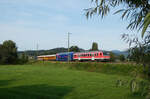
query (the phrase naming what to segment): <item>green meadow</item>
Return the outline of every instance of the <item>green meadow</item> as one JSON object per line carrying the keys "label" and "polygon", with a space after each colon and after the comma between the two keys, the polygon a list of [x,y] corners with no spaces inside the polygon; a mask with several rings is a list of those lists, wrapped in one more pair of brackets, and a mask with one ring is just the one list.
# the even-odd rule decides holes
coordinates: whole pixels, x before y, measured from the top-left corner
{"label": "green meadow", "polygon": [[[1,65],[0,68],[0,99],[143,99],[145,98],[137,94],[133,94],[130,92],[130,88],[127,86],[116,87],[116,83],[117,79],[128,80],[130,80],[132,77],[128,75],[129,70],[128,69],[132,70],[133,66],[132,69],[130,66],[126,71],[126,66],[110,67],[112,64],[109,66],[105,66],[98,71],[95,71],[92,69],[83,70],[83,68],[79,69],[75,69],[75,66],[80,65],[84,67],[85,68],[88,63],[77,64],[55,63],[45,62],[47,63],[38,63],[23,65]],[[99,69],[96,65],[92,65],[96,68]],[[117,70],[122,69],[122,72]],[[110,69],[110,74],[109,72]]]}

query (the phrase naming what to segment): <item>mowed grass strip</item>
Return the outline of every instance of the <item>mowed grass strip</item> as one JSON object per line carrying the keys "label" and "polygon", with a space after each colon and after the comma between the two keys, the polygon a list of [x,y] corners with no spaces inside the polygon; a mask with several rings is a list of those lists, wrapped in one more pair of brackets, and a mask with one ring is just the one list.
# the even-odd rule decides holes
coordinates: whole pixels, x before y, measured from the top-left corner
{"label": "mowed grass strip", "polygon": [[132,95],[130,92],[129,88],[126,86],[120,87],[116,87],[116,80],[121,78],[123,80],[130,80],[131,78],[132,77],[125,76],[113,75],[100,73],[81,71],[68,69],[66,68],[61,68],[57,65],[62,65],[60,64],[56,64],[57,66],[54,64],[48,63],[50,64],[45,65],[39,64],[41,65],[18,65],[0,66],[0,99],[143,99],[145,98],[137,95]]}

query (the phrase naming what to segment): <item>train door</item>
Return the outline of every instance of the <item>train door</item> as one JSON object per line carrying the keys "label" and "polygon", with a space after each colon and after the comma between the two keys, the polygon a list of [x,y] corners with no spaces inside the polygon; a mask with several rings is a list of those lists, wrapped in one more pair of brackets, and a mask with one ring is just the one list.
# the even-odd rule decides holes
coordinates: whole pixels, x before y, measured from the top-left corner
{"label": "train door", "polygon": [[92,53],[92,61],[94,61],[95,60],[94,55],[94,53]]}
{"label": "train door", "polygon": [[71,61],[71,54],[68,55],[69,61]]}

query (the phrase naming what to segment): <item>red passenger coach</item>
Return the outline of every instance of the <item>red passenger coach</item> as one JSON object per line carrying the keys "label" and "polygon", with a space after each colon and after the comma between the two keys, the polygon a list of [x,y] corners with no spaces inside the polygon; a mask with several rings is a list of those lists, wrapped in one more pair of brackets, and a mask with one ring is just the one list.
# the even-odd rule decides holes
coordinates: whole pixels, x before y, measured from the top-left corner
{"label": "red passenger coach", "polygon": [[90,52],[82,52],[74,53],[74,55],[73,59],[76,60],[82,61],[85,60],[100,61],[108,61],[110,58],[110,56],[108,52],[98,51],[94,51]]}

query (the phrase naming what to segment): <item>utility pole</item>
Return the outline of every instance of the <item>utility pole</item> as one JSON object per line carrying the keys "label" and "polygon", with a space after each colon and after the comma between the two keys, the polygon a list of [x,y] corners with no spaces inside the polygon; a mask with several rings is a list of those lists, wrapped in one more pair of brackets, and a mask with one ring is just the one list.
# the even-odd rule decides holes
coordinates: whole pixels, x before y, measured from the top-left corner
{"label": "utility pole", "polygon": [[68,64],[70,60],[69,59],[70,59],[69,52],[69,45],[70,41],[69,43],[70,38],[70,34],[72,34],[68,32],[68,62]]}

